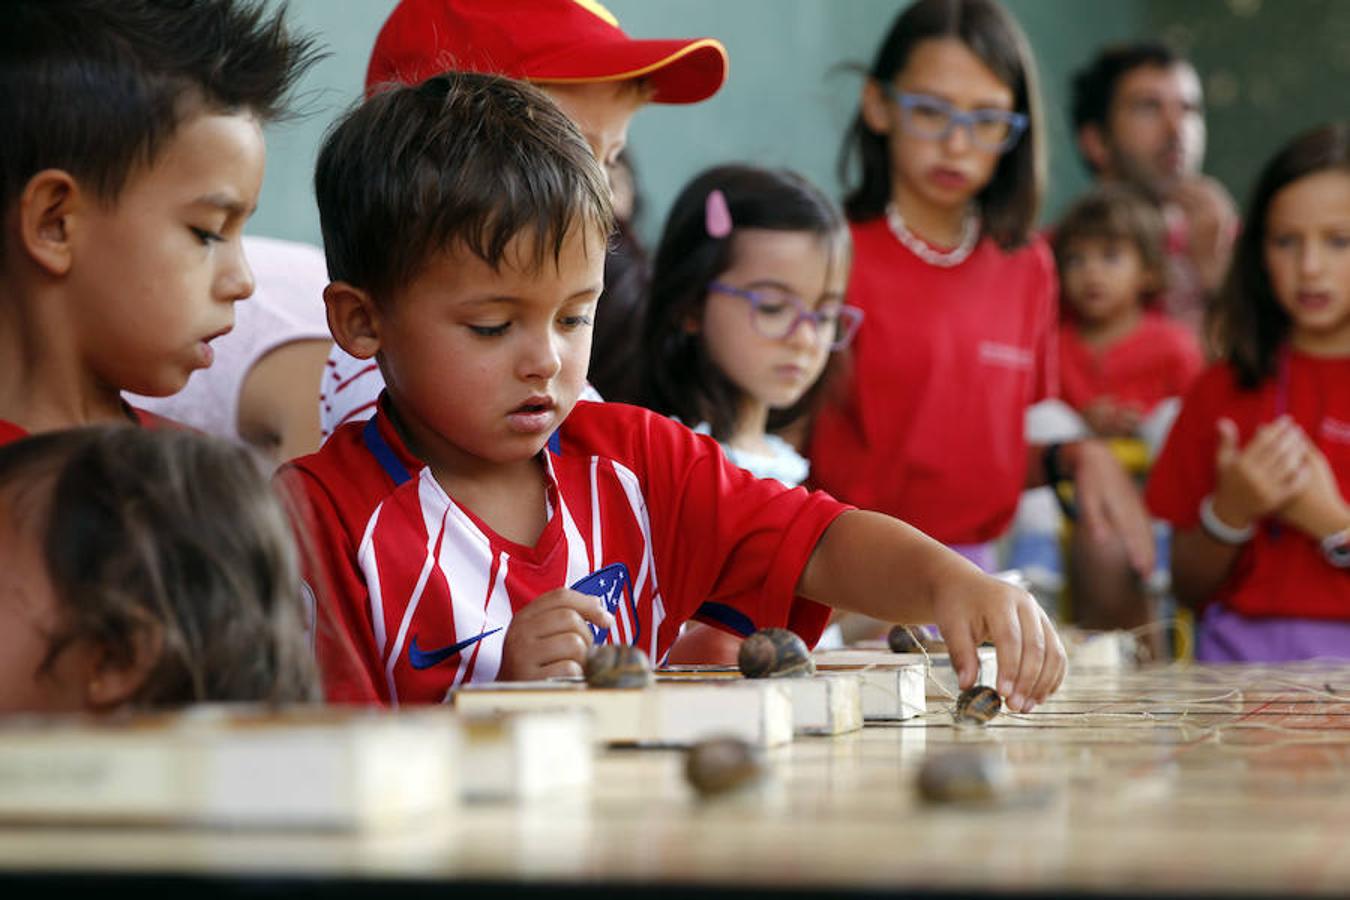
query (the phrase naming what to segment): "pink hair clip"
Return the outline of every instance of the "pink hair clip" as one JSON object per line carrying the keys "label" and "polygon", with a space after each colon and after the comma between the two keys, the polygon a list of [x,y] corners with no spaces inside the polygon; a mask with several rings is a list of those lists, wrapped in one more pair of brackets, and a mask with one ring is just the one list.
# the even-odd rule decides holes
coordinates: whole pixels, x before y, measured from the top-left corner
{"label": "pink hair clip", "polygon": [[725,196],[720,189],[713,189],[707,196],[705,204],[705,227],[709,236],[718,239],[725,238],[731,233],[733,225],[731,216]]}

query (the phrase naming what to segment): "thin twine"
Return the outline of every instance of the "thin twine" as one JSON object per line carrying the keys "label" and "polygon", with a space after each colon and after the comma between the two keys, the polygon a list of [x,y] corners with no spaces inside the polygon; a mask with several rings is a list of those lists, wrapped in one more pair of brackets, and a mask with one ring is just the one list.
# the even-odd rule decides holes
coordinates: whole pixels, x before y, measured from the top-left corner
{"label": "thin twine", "polygon": [[[1122,720],[1164,725],[1178,730],[1184,743],[1194,743],[1212,739],[1221,744],[1224,732],[1237,730],[1269,732],[1291,736],[1291,740],[1262,745],[1267,748],[1293,744],[1346,744],[1344,737],[1326,734],[1315,740],[1316,729],[1253,721],[1239,709],[1213,709],[1218,704],[1242,704],[1250,691],[1277,688],[1316,698],[1318,708],[1326,700],[1350,704],[1350,694],[1338,692],[1325,679],[1319,686],[1294,679],[1284,670],[1244,669],[1236,684],[1219,693],[1200,697],[1180,698],[1144,694],[1132,699],[1106,702],[1083,710],[1053,710],[1043,707],[1035,713],[1015,713],[1005,709],[1003,716],[1013,720],[1049,725],[1057,718],[1063,717],[1075,720]],[[934,674],[933,659],[911,627],[902,625],[925,659],[925,678],[940,694],[954,702],[959,698]],[[1164,689],[1173,686],[1164,679],[1187,666],[1176,663],[1145,673],[1134,673],[1134,677],[1144,680]],[[1199,726],[1187,721],[1192,714],[1240,716],[1238,720]],[[1151,623],[1129,631],[1135,635],[1170,626],[1165,623]],[[897,692],[879,685],[866,685],[888,694],[907,706]],[[1142,704],[1163,705],[1164,710],[1139,708]],[[871,664],[859,670],[864,672],[879,668],[881,664]],[[1178,628],[1178,634],[1185,635],[1185,628]]]}
{"label": "thin twine", "polygon": [[[932,659],[920,640],[908,625],[901,625],[915,642],[925,659],[925,682],[931,682],[936,689],[954,702],[958,699],[933,673],[934,667]],[[870,684],[864,680],[863,687],[879,691],[896,700],[901,707],[911,707],[898,692],[882,685]],[[880,663],[872,663],[858,669],[859,674],[883,668]],[[917,715],[927,715],[926,702],[925,706],[919,709]]]}

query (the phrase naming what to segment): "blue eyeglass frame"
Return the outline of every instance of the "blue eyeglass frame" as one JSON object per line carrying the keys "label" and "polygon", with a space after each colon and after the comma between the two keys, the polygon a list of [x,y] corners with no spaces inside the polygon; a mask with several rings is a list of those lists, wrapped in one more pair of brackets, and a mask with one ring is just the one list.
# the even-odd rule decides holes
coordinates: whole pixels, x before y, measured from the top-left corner
{"label": "blue eyeglass frame", "polygon": [[[968,112],[962,111],[943,99],[926,94],[897,91],[892,84],[880,83],[886,97],[902,109],[902,125],[908,133],[917,137],[938,141],[946,140],[955,127],[964,127],[973,145],[990,152],[1005,153],[1013,148],[1025,132],[1029,123],[1028,115],[1019,112],[996,109],[979,109]],[[941,133],[934,135],[918,131],[909,125],[910,111],[916,107],[926,107],[943,112],[947,117],[947,124]],[[1009,126],[1009,133],[1002,141],[991,145],[979,139],[975,131],[975,125],[982,122],[1000,122]]]}
{"label": "blue eyeglass frame", "polygon": [[[819,331],[819,326],[825,322],[828,314],[815,310],[808,310],[800,298],[790,294],[786,295],[796,308],[797,314],[787,331],[781,335],[765,335],[755,324],[754,314],[766,301],[762,294],[752,289],[739,288],[722,282],[713,282],[708,285],[708,290],[744,299],[751,304],[751,324],[760,335],[773,340],[785,340],[791,337],[803,321],[809,321]],[[843,336],[829,343],[829,350],[834,351],[848,347],[864,319],[864,310],[855,306],[841,304],[837,311],[838,317],[843,326]]]}

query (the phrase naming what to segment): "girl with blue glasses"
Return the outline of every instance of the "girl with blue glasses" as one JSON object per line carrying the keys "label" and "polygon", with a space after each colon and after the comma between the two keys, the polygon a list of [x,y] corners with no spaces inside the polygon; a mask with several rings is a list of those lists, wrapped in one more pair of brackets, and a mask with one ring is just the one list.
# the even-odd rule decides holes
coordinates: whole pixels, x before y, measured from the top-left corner
{"label": "girl with blue glasses", "polygon": [[1138,493],[1105,446],[1091,441],[1057,446],[1048,454],[1028,445],[1023,426],[1028,407],[1056,395],[1057,280],[1050,249],[1033,231],[1044,182],[1041,114],[1033,56],[1021,28],[996,0],[918,0],[897,17],[866,74],[857,115],[846,136],[840,159],[855,256],[848,297],[866,313],[867,324],[855,344],[849,379],[819,412],[809,447],[813,482],[847,502],[902,518],[989,570],[999,566],[994,542],[1008,529],[1023,489],[1054,477],[1045,464],[1076,481],[1084,533],[1113,551],[1124,568],[1146,573],[1152,569],[1153,540]]}

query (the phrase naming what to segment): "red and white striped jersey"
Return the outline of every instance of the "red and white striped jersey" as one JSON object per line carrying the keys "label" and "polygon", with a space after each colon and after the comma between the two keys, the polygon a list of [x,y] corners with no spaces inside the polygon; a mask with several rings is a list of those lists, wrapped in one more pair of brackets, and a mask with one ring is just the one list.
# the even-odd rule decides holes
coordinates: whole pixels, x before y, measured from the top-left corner
{"label": "red and white striped jersey", "polygon": [[318,452],[283,467],[277,478],[297,504],[311,557],[309,580],[316,596],[316,648],[329,700],[346,702],[438,702],[457,684],[496,679],[505,635],[515,611],[547,591],[566,586],[604,597],[617,621],[613,631],[596,639],[640,645],[656,661],[664,656],[685,621],[693,616],[742,635],[767,626],[791,627],[813,644],[829,618],[827,608],[795,596],[795,585],[821,534],[845,507],[826,495],[758,479],[729,463],[715,441],[641,408],[580,401],[541,455],[547,476],[548,524],[533,547],[506,540],[448,495],[401,441],[383,409],[369,422],[344,424]]}

